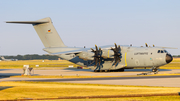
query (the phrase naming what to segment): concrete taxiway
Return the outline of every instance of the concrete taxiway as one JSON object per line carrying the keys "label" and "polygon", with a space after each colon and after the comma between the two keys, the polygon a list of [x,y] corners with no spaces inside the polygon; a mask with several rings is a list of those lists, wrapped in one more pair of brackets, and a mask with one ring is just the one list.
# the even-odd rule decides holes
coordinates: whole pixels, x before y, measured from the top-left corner
{"label": "concrete taxiway", "polygon": [[[21,75],[23,71],[20,69],[0,69],[0,77],[1,75],[0,81],[33,81],[52,82],[62,82],[81,83],[102,84],[122,85],[131,85],[150,86],[154,86],[173,87],[180,87],[180,75],[166,76],[146,76],[144,77],[140,76],[132,77],[123,77],[105,78],[89,78],[69,79],[57,78],[59,79],[53,78],[14,78],[8,77],[8,75],[10,76],[17,75]],[[81,69],[65,68],[67,69],[48,70],[34,70],[34,75],[73,75],[90,76],[131,76],[136,75],[143,72],[147,72],[151,70],[145,69],[139,69],[125,70],[125,72],[106,72],[108,73],[102,72],[92,72],[91,70],[85,69]],[[180,73],[180,70],[172,70],[160,69],[160,70],[159,74],[172,73]]]}
{"label": "concrete taxiway", "polygon": [[[32,74],[35,75],[62,75],[66,76],[66,75],[70,76],[74,76],[78,74],[78,75],[85,76],[125,76],[136,75],[142,73],[152,71],[149,69],[125,69],[125,71],[123,72],[93,72],[92,70],[88,69],[80,69],[72,68],[56,69],[52,69],[54,68],[47,70],[49,69],[42,68],[38,68],[40,69],[34,70],[33,69]],[[0,69],[0,76],[17,75],[21,75],[23,73],[23,69]],[[180,69],[160,69],[158,74],[176,73],[180,73]]]}

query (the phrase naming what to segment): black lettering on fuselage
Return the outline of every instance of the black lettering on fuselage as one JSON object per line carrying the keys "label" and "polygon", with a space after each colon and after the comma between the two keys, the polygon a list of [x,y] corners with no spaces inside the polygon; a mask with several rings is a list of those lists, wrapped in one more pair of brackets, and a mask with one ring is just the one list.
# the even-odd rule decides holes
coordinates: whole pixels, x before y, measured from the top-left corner
{"label": "black lettering on fuselage", "polygon": [[148,55],[148,52],[136,52],[138,53],[134,53],[134,55]]}

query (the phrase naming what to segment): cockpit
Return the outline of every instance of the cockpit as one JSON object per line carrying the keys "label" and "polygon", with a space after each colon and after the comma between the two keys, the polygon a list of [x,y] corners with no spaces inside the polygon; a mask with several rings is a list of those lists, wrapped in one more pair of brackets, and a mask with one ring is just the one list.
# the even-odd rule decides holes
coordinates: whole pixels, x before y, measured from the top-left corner
{"label": "cockpit", "polygon": [[165,50],[158,50],[157,54],[158,53],[169,53]]}
{"label": "cockpit", "polygon": [[170,54],[165,50],[158,50],[157,53],[160,54],[158,53],[162,54],[160,53],[166,53],[166,63],[170,63],[173,59],[171,55],[172,54]]}

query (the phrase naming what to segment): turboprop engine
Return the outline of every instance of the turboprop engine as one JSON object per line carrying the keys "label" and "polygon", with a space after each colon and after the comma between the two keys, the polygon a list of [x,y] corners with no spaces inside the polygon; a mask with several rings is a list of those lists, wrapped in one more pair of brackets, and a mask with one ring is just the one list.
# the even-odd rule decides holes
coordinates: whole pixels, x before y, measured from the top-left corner
{"label": "turboprop engine", "polygon": [[93,58],[94,54],[93,52],[84,51],[76,55],[79,56],[80,59],[87,60],[94,60],[94,56]]}
{"label": "turboprop engine", "polygon": [[102,57],[106,59],[109,58],[114,58],[114,57],[113,54],[114,56],[114,51],[112,50],[105,50],[105,48],[102,52]]}

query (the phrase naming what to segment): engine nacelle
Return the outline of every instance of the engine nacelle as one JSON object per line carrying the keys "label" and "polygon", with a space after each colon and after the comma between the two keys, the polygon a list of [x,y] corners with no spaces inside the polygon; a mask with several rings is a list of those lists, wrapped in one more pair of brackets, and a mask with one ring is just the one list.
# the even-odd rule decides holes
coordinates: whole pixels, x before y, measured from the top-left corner
{"label": "engine nacelle", "polygon": [[111,50],[103,50],[102,53],[102,57],[105,58],[115,58],[113,57],[114,53],[112,50]]}
{"label": "engine nacelle", "polygon": [[84,51],[76,55],[79,56],[80,59],[87,60],[94,60],[94,56],[93,58],[94,54],[95,53]]}

